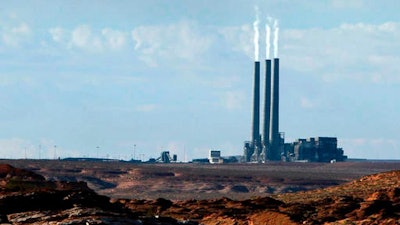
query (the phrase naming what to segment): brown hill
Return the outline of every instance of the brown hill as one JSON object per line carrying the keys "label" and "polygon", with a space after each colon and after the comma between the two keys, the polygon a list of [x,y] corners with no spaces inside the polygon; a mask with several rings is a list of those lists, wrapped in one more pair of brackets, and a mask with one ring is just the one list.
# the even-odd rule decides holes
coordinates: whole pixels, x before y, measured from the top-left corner
{"label": "brown hill", "polygon": [[99,195],[87,187],[86,183],[82,182],[47,181],[41,176],[26,170],[15,168],[9,165],[0,165],[0,224],[16,224],[20,225],[35,224],[70,224],[68,225],[109,224],[117,225],[130,224],[134,225],[143,224],[153,225],[160,224],[182,224],[171,218],[158,218],[142,216],[134,213],[118,203],[111,203],[109,198],[104,196]]}
{"label": "brown hill", "polygon": [[339,186],[331,187],[319,190],[276,196],[276,198],[286,203],[287,208],[280,211],[290,215],[292,219],[310,224],[319,224],[323,223],[330,224],[364,224],[400,224],[400,170],[365,176],[356,180]]}
{"label": "brown hill", "polygon": [[384,173],[372,175],[338,186],[319,190],[278,195],[273,198],[268,197],[256,198],[241,201],[224,198],[216,200],[200,200],[178,201],[173,202],[162,199],[148,201],[140,200],[118,200],[134,212],[150,212],[156,215],[161,215],[183,220],[194,220],[206,225],[229,225],[233,224],[242,225],[271,224],[361,224],[365,225],[372,224],[400,224],[400,171],[392,171]]}

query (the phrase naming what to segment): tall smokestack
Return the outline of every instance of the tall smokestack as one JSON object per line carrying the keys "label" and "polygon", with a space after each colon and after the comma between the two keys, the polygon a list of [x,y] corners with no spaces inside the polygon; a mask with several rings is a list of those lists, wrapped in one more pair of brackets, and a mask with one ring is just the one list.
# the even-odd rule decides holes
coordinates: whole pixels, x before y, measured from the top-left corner
{"label": "tall smokestack", "polygon": [[255,61],[254,68],[254,82],[253,95],[252,128],[251,141],[249,142],[245,142],[244,147],[244,160],[247,162],[258,160],[259,152],[260,146],[261,148],[260,135],[260,99],[260,63],[259,61]]}
{"label": "tall smokestack", "polygon": [[280,160],[280,145],[279,122],[279,58],[274,58],[274,72],[272,77],[271,96],[271,104],[270,127],[270,150],[268,156],[269,160]]}
{"label": "tall smokestack", "polygon": [[260,116],[260,63],[259,61],[255,61],[254,81],[253,104],[253,111],[252,132],[252,143],[254,147],[256,150],[256,146],[260,144]]}
{"label": "tall smokestack", "polygon": [[267,153],[269,148],[270,130],[270,126],[271,106],[271,68],[272,64],[271,63],[271,59],[266,59],[265,86],[264,105],[264,109],[263,130],[263,135],[262,139],[263,149],[262,159],[261,160],[265,162],[267,159]]}
{"label": "tall smokestack", "polygon": [[253,109],[252,134],[252,138],[251,142],[245,142],[244,151],[244,159],[248,162],[254,160],[258,160],[259,152],[260,147],[261,149],[260,132],[260,73],[259,50],[259,26],[258,28],[259,21],[259,17],[258,15],[259,13],[257,5],[255,8],[256,14],[256,19],[253,24],[254,34],[254,50],[255,58],[254,79],[253,102]]}

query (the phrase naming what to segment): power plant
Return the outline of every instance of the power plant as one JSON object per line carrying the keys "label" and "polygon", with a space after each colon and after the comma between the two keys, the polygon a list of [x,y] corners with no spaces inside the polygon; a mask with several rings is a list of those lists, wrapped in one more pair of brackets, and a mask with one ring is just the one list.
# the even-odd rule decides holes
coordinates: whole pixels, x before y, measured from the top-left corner
{"label": "power plant", "polygon": [[244,149],[244,160],[247,162],[261,162],[281,160],[281,154],[284,144],[284,140],[279,130],[279,58],[274,58],[273,62],[273,73],[271,73],[272,69],[272,64],[270,59],[266,59],[265,86],[264,107],[263,134],[261,137],[259,128],[260,126],[260,62],[256,61],[254,68],[253,108],[252,131],[252,140],[245,142]]}
{"label": "power plant", "polygon": [[277,57],[278,39],[278,31],[277,22],[274,23],[274,55],[273,62],[269,57],[269,45],[270,28],[267,23],[266,29],[266,46],[265,75],[264,110],[263,125],[262,136],[260,132],[260,63],[258,59],[258,20],[254,23],[255,35],[255,52],[254,75],[253,99],[251,141],[244,142],[244,151],[243,162],[263,163],[270,161],[301,161],[320,162],[343,161],[346,159],[341,148],[337,148],[337,138],[333,137],[320,137],[305,139],[298,139],[297,142],[285,144],[284,137],[284,133],[279,132],[279,58]]}

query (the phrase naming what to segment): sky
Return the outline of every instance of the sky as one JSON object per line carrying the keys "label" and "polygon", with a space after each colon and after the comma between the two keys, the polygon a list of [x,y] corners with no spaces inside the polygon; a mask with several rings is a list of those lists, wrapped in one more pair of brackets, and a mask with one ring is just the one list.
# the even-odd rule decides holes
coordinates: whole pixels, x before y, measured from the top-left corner
{"label": "sky", "polygon": [[106,0],[0,1],[0,158],[24,158],[47,159],[71,157],[102,157],[124,159],[140,159],[157,158],[165,149],[178,156],[179,161],[207,157],[209,149],[220,149],[223,155],[243,155],[243,142],[250,139],[251,131],[253,68],[255,54],[253,23],[259,14],[259,57],[262,62],[266,58],[265,27],[270,18],[277,21],[279,29],[278,56],[280,60],[280,131],[285,133],[286,142],[292,142],[296,139],[319,136],[337,137],[339,145],[350,158],[387,159],[400,159],[400,106],[398,99],[400,92],[400,2],[396,0],[322,0],[318,1],[302,0],[289,1],[285,0],[209,0],[195,1],[173,0],[130,0],[110,1]]}

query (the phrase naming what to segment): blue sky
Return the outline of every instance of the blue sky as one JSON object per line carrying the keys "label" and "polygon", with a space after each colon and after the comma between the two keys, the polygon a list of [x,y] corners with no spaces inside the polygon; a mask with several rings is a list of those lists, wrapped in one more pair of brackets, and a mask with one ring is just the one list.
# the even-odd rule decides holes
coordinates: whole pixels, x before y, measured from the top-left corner
{"label": "blue sky", "polygon": [[0,6],[0,158],[109,157],[123,159],[157,157],[162,150],[169,150],[183,160],[206,157],[210,148],[221,149],[223,155],[242,155],[243,141],[250,139],[252,76],[254,53],[252,25],[255,19],[255,6],[258,6],[260,19],[260,59],[265,59],[264,28],[268,16],[279,21],[279,52],[281,76],[280,130],[285,133],[287,142],[311,136],[337,136],[347,155],[354,158],[400,159],[400,127],[398,98],[400,90],[400,17],[398,13],[400,2],[393,0],[374,1],[352,0],[311,1],[307,0],[287,1],[230,1],[226,0],[214,1],[151,0],[145,1],[1,1]]}

